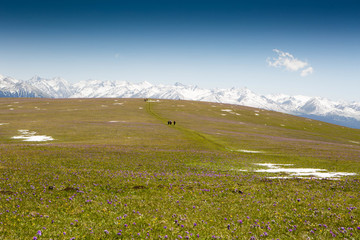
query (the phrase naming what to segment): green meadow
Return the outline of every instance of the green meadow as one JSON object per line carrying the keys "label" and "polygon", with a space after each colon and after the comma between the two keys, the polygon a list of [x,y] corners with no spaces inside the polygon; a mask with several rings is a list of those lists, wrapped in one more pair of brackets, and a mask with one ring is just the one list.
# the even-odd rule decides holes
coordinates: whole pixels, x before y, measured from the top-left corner
{"label": "green meadow", "polygon": [[[360,239],[360,130],[330,124],[280,113],[236,105],[176,100],[112,99],[45,99],[1,98],[0,103],[0,239]],[[176,125],[167,125],[169,120],[176,121]]]}

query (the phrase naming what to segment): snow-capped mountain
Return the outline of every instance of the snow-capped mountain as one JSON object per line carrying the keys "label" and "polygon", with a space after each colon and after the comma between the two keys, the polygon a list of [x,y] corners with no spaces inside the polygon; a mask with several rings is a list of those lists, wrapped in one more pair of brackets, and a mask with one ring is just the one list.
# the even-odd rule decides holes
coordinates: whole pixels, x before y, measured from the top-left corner
{"label": "snow-capped mountain", "polygon": [[40,97],[63,98],[140,98],[173,99],[204,101],[242,105],[276,111],[310,118],[341,125],[356,128],[360,128],[360,102],[338,102],[319,97],[299,96],[291,96],[283,94],[271,95],[259,95],[246,88],[216,89],[206,89],[195,86],[189,86],[178,83],[171,85],[153,85],[147,82],[136,83],[132,83],[124,81],[111,81],[89,80],[72,84],[61,78],[44,79],[36,76],[26,82],[9,77],[4,77],[0,75],[0,97]]}
{"label": "snow-capped mountain", "polygon": [[[138,93],[143,89],[146,89],[152,86],[151,84],[147,82],[137,83],[135,84],[124,81],[118,82],[107,81],[92,80],[82,81],[73,85],[75,90],[71,98],[107,98],[105,97],[113,98],[117,97],[124,98],[135,98]],[[143,97],[142,95],[138,97]]]}
{"label": "snow-capped mountain", "polygon": [[51,97],[51,96],[35,87],[23,81],[15,79],[16,78],[6,77],[0,75],[0,97]]}
{"label": "snow-capped mountain", "polygon": [[58,77],[57,78],[47,79],[42,78],[38,76],[34,76],[34,77],[27,81],[26,83],[30,85],[35,87],[42,92],[54,98],[67,98],[73,95],[74,91],[74,90],[73,86],[69,84],[66,80]]}

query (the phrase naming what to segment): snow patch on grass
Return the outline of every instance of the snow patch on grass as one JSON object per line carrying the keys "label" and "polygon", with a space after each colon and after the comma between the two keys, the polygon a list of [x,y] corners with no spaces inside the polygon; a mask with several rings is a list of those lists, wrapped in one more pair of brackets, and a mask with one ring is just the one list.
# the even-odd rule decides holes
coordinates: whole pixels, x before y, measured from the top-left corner
{"label": "snow patch on grass", "polygon": [[237,150],[235,151],[246,153],[263,153],[263,151],[249,150],[243,150],[239,149],[241,150]]}
{"label": "snow patch on grass", "polygon": [[279,167],[282,166],[293,166],[293,164],[282,164],[262,163],[258,163],[254,165],[268,167],[268,169],[259,169],[255,170],[255,172],[276,173],[284,173],[289,174],[289,176],[271,177],[269,178],[290,178],[294,177],[301,178],[320,178],[339,179],[340,177],[347,176],[353,176],[357,174],[355,173],[341,172],[327,172],[329,171],[325,169],[307,168],[289,168]]}
{"label": "snow patch on grass", "polygon": [[237,115],[238,116],[242,114],[240,114],[235,112],[231,109],[221,109],[222,112],[226,112],[230,114]]}
{"label": "snow patch on grass", "polygon": [[35,142],[44,141],[50,141],[54,140],[51,136],[41,135],[34,135],[37,133],[33,131],[31,132],[28,130],[18,130],[19,133],[23,135],[15,136],[13,136],[12,139],[22,139],[24,141],[37,141]]}
{"label": "snow patch on grass", "polygon": [[264,163],[255,163],[255,165],[268,167],[269,168],[279,168],[276,166],[293,166],[293,164],[280,164]]}

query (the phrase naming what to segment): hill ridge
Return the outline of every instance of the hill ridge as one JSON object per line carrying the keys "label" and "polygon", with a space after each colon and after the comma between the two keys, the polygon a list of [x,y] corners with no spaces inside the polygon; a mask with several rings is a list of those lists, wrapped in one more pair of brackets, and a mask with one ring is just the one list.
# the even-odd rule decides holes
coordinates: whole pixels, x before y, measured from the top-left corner
{"label": "hill ridge", "polygon": [[347,102],[331,101],[325,98],[318,97],[279,95],[259,95],[246,88],[216,89],[205,89],[194,86],[188,86],[178,83],[174,85],[153,85],[147,82],[136,83],[93,80],[83,81],[78,83],[72,84],[61,78],[46,79],[36,76],[26,82],[9,77],[0,76],[0,97],[33,97],[56,98],[145,98],[190,100],[227,103],[254,107],[286,113],[310,118],[354,128],[360,128],[360,103],[356,102]]}

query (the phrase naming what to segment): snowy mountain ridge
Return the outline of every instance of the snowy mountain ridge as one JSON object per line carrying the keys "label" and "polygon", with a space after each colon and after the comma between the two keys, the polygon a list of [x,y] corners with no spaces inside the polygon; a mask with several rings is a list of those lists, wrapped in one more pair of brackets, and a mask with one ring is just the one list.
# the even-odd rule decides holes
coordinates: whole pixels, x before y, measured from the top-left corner
{"label": "snowy mountain ridge", "polygon": [[203,101],[241,105],[271,110],[306,117],[349,127],[360,128],[360,102],[348,102],[332,101],[328,99],[320,97],[299,96],[291,96],[283,94],[271,95],[259,95],[246,88],[216,89],[206,89],[195,86],[189,86],[178,83],[171,85],[153,85],[149,82],[133,83],[122,81],[109,81],[91,80],[81,81],[72,85],[64,79],[58,78],[47,79],[36,76],[27,81],[23,81],[13,78],[0,75],[0,97],[34,97],[57,98],[144,98],[171,99]]}

